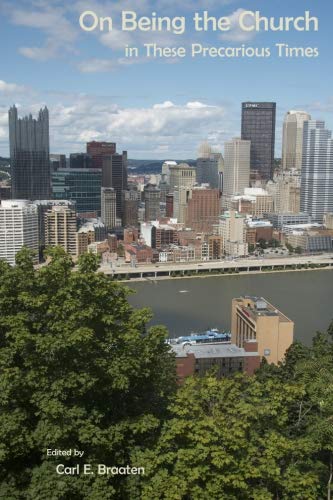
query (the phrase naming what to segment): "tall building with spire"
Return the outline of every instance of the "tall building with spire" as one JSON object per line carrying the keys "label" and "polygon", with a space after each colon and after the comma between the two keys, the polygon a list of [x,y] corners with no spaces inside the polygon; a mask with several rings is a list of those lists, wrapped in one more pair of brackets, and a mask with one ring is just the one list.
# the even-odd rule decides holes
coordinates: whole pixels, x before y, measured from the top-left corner
{"label": "tall building with spire", "polygon": [[9,109],[9,131],[10,155],[12,178],[12,199],[26,199],[30,200],[39,199],[48,199],[51,195],[51,177],[49,153],[49,113],[47,107],[40,109],[37,119],[34,119],[31,114],[22,118],[18,118],[18,111],[15,105]]}

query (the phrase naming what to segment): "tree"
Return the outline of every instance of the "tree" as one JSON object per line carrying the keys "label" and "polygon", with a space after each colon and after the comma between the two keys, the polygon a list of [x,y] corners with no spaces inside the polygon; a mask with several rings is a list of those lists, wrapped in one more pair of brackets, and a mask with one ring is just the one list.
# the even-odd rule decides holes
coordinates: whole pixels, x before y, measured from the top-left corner
{"label": "tree", "polygon": [[318,442],[307,434],[298,434],[295,430],[299,415],[293,413],[294,405],[302,400],[305,390],[304,385],[272,380],[261,382],[257,379],[238,375],[233,378],[218,380],[210,376],[201,379],[197,378],[188,379],[176,395],[170,409],[172,417],[164,426],[158,443],[154,450],[136,451],[136,462],[145,465],[146,475],[141,484],[141,491],[133,490],[133,498],[185,499],[197,500],[220,499],[278,499],[282,498],[316,500],[320,498],[322,475],[324,468],[317,456]]}
{"label": "tree", "polygon": [[[128,303],[129,290],[96,271],[99,263],[95,255],[85,255],[80,258],[77,272],[73,272],[73,265],[70,257],[60,247],[49,250],[50,263],[38,271],[34,270],[30,254],[26,249],[17,255],[17,265],[13,268],[0,260],[0,378],[1,382],[0,403],[0,498],[17,499],[92,499],[127,498],[126,480],[119,476],[56,475],[55,464],[64,463],[67,467],[79,463],[115,465],[130,465],[130,451],[133,446],[152,446],[169,398],[175,389],[174,359],[164,341],[166,330],[162,327],[146,328],[152,314],[147,309],[135,310]],[[70,456],[46,457],[47,448],[52,449],[85,451],[81,460]]]}
{"label": "tree", "polygon": [[298,246],[295,248],[295,253],[298,254],[302,254],[303,252],[303,251],[302,247]]}
{"label": "tree", "polygon": [[333,470],[333,428],[332,424],[333,406],[333,343],[331,326],[326,334],[318,333],[314,339],[312,347],[307,347],[298,342],[289,347],[284,361],[277,366],[263,362],[259,371],[252,378],[241,375],[217,381],[212,375],[202,379],[190,378],[175,396],[170,407],[171,417],[164,425],[157,445],[152,450],[138,450],[134,452],[136,462],[145,465],[147,473],[142,483],[133,492],[137,498],[148,499],[153,498],[191,500],[223,498],[228,499],[306,499],[331,499]]}

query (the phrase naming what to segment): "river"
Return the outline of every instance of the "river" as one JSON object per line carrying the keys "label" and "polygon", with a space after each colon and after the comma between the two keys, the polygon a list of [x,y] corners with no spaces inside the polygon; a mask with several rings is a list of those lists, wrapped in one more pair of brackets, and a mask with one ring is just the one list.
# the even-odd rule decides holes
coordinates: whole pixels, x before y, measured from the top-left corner
{"label": "river", "polygon": [[202,331],[209,327],[230,330],[231,304],[232,298],[244,295],[251,295],[262,296],[274,305],[295,322],[295,338],[309,345],[316,331],[325,331],[333,318],[333,272],[326,270],[322,271],[312,271],[268,274],[264,273],[248,275],[177,279],[129,283],[130,288],[134,289],[136,293],[130,297],[130,302],[136,307],[148,306],[153,310],[154,316],[152,324],[165,324],[169,330],[170,337],[174,337],[188,334],[193,331]]}

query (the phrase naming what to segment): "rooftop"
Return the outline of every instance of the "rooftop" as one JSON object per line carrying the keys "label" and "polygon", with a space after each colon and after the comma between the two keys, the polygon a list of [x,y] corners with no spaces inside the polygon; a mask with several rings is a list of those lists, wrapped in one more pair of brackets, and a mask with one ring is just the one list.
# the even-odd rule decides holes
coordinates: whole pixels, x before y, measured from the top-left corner
{"label": "rooftop", "polygon": [[184,357],[188,354],[194,354],[196,359],[219,358],[244,357],[259,356],[258,352],[247,352],[244,348],[240,348],[233,344],[226,343],[224,344],[221,343],[217,344],[199,344],[188,346],[190,345],[171,345],[172,350],[173,350],[178,358]]}
{"label": "rooftop", "polygon": [[279,317],[279,322],[291,322],[291,320],[280,311],[271,304],[263,297],[251,296],[244,296],[236,299],[239,303],[246,315],[255,320],[259,317],[264,316],[269,317]]}

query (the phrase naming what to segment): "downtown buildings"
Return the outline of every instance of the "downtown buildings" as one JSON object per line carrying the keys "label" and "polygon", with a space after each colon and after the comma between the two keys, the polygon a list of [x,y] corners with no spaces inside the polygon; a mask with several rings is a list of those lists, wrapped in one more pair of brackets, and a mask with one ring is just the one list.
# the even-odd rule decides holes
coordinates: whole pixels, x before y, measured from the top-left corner
{"label": "downtown buildings", "polygon": [[50,198],[51,192],[51,176],[49,152],[49,113],[46,107],[40,110],[36,120],[30,115],[19,119],[17,108],[14,106],[9,109],[9,133],[10,153],[12,184],[12,199],[26,199],[30,200],[39,199],[46,199]]}

